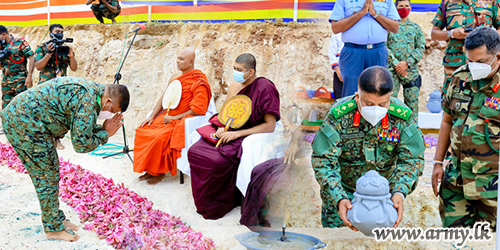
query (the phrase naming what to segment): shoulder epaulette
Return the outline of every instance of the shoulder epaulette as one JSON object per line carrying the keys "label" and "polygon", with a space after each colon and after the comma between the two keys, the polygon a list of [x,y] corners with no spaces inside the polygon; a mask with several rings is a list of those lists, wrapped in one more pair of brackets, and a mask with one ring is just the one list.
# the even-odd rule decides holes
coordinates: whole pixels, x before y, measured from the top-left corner
{"label": "shoulder epaulette", "polygon": [[333,107],[331,111],[336,119],[348,113],[358,107],[354,99],[347,102],[341,104],[335,107]]}
{"label": "shoulder epaulette", "polygon": [[391,115],[395,116],[404,120],[409,120],[409,119],[411,116],[412,112],[409,108],[395,104],[391,103],[390,104],[388,112]]}
{"label": "shoulder epaulette", "polygon": [[468,69],[468,65],[466,64],[464,65],[463,65],[456,69],[452,74],[452,76],[453,76],[458,73],[464,71],[466,71]]}

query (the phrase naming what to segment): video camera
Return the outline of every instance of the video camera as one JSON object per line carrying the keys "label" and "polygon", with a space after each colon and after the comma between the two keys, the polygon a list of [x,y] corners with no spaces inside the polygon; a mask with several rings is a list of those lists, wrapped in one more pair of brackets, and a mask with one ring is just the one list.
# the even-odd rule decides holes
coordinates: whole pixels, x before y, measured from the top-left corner
{"label": "video camera", "polygon": [[52,44],[54,44],[54,52],[59,56],[67,56],[69,53],[69,46],[65,46],[62,44],[67,43],[73,43],[73,38],[67,38],[63,39],[53,38],[54,39],[50,40],[46,43],[47,45]]}

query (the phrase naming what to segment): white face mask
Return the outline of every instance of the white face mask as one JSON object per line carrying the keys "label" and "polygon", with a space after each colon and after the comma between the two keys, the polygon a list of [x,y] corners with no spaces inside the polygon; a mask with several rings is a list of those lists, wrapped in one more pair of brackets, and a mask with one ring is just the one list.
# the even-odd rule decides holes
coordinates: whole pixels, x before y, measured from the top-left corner
{"label": "white face mask", "polygon": [[102,110],[99,112],[98,119],[103,120],[111,119],[114,115],[115,114],[109,111],[112,105],[112,102],[107,111],[105,111]]}
{"label": "white face mask", "polygon": [[365,106],[363,107],[361,103],[361,99],[359,94],[358,92],[359,103],[361,108],[360,112],[364,119],[374,126],[378,124],[383,118],[387,113],[389,108],[377,106]]}
{"label": "white face mask", "polygon": [[491,65],[496,58],[496,57],[498,53],[494,56],[494,58],[490,63],[490,64],[483,63],[471,62],[468,63],[469,69],[471,73],[473,80],[478,80],[486,78],[492,71]]}

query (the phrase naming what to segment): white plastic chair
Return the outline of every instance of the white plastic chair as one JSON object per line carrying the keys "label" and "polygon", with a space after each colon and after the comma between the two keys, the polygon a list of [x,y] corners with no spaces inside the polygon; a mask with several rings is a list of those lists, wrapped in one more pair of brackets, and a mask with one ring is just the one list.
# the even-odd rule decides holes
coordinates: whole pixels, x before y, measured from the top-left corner
{"label": "white plastic chair", "polygon": [[[245,196],[246,190],[251,179],[251,173],[253,169],[257,165],[273,158],[280,158],[284,156],[287,144],[281,143],[284,131],[282,121],[277,121],[274,132],[270,133],[263,133],[253,134],[245,138],[242,143],[243,152],[237,174],[237,178],[236,185]],[[189,141],[193,143],[197,142],[201,137],[196,130],[189,135]],[[188,163],[182,166],[187,167],[181,170],[186,175],[190,176],[190,167]],[[179,170],[179,163],[178,168]]]}
{"label": "white plastic chair", "polygon": [[190,173],[189,168],[189,163],[187,155],[189,149],[198,139],[194,140],[189,136],[193,133],[197,133],[196,129],[208,123],[208,121],[212,115],[213,115],[217,112],[213,98],[212,97],[208,108],[206,114],[188,118],[185,119],[185,146],[181,152],[181,157],[177,159],[176,164],[177,162],[177,168],[180,173],[180,183],[183,184],[184,182],[184,173],[189,174]]}

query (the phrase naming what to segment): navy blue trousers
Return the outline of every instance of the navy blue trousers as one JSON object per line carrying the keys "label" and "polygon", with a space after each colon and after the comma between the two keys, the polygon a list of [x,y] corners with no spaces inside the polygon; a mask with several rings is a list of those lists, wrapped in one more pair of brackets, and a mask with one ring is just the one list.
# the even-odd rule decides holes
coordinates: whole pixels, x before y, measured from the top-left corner
{"label": "navy blue trousers", "polygon": [[342,76],[344,82],[342,92],[342,97],[353,95],[358,89],[358,80],[359,76],[363,70],[369,67],[376,65],[386,67],[388,58],[388,53],[387,49],[385,45],[370,49],[363,48],[357,47],[350,47],[349,44],[346,44],[341,51],[340,55],[339,64],[340,69]]}

